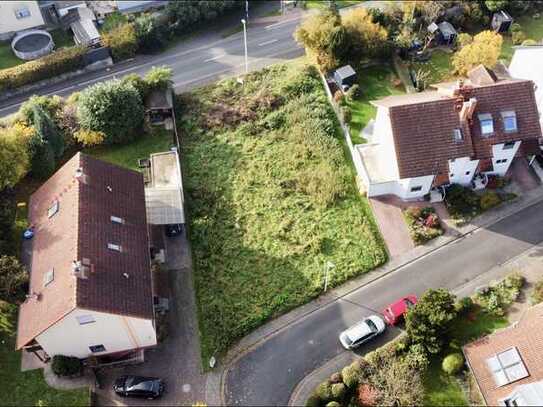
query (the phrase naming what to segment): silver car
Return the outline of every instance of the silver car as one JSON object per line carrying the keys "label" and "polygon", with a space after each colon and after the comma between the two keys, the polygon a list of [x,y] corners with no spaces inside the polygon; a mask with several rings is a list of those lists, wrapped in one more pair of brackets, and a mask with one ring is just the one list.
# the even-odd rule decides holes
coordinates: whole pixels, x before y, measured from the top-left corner
{"label": "silver car", "polygon": [[357,347],[363,343],[369,340],[385,331],[386,325],[382,318],[376,315],[372,315],[357,323],[340,334],[339,339],[343,347],[349,350]]}

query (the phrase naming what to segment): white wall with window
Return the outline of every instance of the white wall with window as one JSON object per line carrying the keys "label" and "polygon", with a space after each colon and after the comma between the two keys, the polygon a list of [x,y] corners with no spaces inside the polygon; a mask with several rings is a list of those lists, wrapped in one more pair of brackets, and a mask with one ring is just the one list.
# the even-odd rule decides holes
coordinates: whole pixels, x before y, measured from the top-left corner
{"label": "white wall with window", "polygon": [[449,169],[449,179],[450,183],[455,183],[460,184],[465,186],[469,186],[476,172],[479,160],[471,160],[470,157],[461,157],[448,161]]}
{"label": "white wall with window", "polygon": [[521,144],[521,141],[513,141],[509,142],[492,145],[492,162],[493,168],[492,170],[487,173],[503,176],[507,172]]}
{"label": "white wall with window", "polygon": [[156,335],[152,320],[129,317],[82,309],[75,309],[58,322],[36,337],[36,340],[50,357],[59,354],[84,358],[94,355],[100,355],[156,345]]}
{"label": "white wall with window", "polygon": [[41,26],[45,24],[37,1],[16,1],[2,0],[0,3],[0,39],[4,40],[9,38],[17,32]]}

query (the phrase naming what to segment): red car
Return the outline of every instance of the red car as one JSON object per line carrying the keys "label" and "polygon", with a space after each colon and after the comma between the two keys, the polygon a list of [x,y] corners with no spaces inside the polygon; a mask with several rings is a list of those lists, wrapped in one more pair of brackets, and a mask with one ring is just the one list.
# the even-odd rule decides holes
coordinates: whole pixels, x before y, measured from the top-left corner
{"label": "red car", "polygon": [[398,300],[387,307],[383,312],[384,317],[387,323],[391,325],[395,325],[402,320],[407,311],[417,303],[417,298],[413,295],[409,295]]}

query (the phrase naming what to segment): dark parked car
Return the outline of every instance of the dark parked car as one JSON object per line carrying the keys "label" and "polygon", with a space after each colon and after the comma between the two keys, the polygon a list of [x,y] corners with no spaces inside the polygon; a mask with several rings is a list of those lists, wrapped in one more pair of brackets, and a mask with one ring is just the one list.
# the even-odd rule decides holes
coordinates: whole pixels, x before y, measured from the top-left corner
{"label": "dark parked car", "polygon": [[167,225],[165,231],[166,236],[170,237],[174,237],[182,234],[183,228],[184,227],[180,224],[174,224],[170,225]]}
{"label": "dark parked car", "polygon": [[122,376],[117,379],[113,385],[113,389],[115,393],[123,397],[138,397],[152,399],[160,397],[165,392],[165,383],[159,378],[136,376]]}

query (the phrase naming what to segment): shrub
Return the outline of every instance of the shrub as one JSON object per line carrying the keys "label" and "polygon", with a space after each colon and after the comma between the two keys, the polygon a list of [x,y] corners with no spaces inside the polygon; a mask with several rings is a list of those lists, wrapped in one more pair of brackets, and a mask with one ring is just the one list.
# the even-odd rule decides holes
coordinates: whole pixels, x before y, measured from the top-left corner
{"label": "shrub", "polygon": [[81,360],[75,357],[66,356],[62,355],[54,355],[52,362],[52,369],[54,373],[58,376],[72,376],[80,374],[82,369],[82,365]]}
{"label": "shrub", "polygon": [[169,88],[172,84],[172,69],[166,66],[162,66],[158,67],[153,66],[147,73],[143,79],[148,89],[165,89]]}
{"label": "shrub", "polygon": [[346,106],[342,106],[341,109],[341,116],[344,123],[348,124],[351,122],[352,118],[352,112],[350,107]]}
{"label": "shrub", "polygon": [[463,47],[453,56],[452,63],[457,73],[461,75],[466,75],[469,70],[476,67],[481,64],[488,68],[493,68],[497,63],[501,50],[503,40],[501,35],[492,31],[482,31],[473,38],[473,42]]}
{"label": "shrub", "polygon": [[459,315],[460,314],[464,315],[467,313],[472,309],[473,305],[473,301],[471,297],[463,297],[455,303],[455,308]]}
{"label": "shrub", "polygon": [[104,45],[110,48],[114,60],[119,61],[134,57],[136,53],[138,46],[134,25],[130,23],[125,23],[114,28],[110,31],[102,35]]}
{"label": "shrub", "polygon": [[480,212],[480,199],[478,195],[470,189],[457,184],[454,184],[447,188],[446,195],[446,203],[449,211],[452,216],[457,219],[468,218],[474,216]]}
{"label": "shrub", "polygon": [[485,211],[494,207],[500,204],[501,200],[498,194],[494,191],[485,191],[482,195],[480,199],[480,206],[483,211]]}
{"label": "shrub", "polygon": [[449,375],[453,375],[459,372],[463,368],[464,364],[464,356],[460,353],[454,353],[448,355],[443,359],[442,364],[442,370]]}
{"label": "shrub", "polygon": [[320,407],[321,405],[321,400],[319,396],[316,394],[314,393],[310,395],[305,404],[306,407]]}
{"label": "shrub", "polygon": [[346,396],[347,390],[346,385],[343,383],[335,383],[331,385],[331,389],[332,397],[337,400],[341,400]]}
{"label": "shrub", "polygon": [[23,296],[24,299],[24,292],[23,287],[28,281],[28,274],[25,268],[15,257],[3,255],[0,258],[0,300],[8,302],[14,302]]}
{"label": "shrub", "polygon": [[59,158],[63,155],[65,146],[63,137],[60,133],[58,128],[51,118],[51,117],[43,108],[38,105],[33,107],[32,119],[32,123],[36,132],[39,137],[50,145],[56,159]]}
{"label": "shrub", "polygon": [[343,368],[341,372],[343,380],[343,382],[347,387],[351,388],[355,388],[359,383],[359,375],[356,368],[352,364]]}
{"label": "shrub", "polygon": [[358,84],[355,84],[351,86],[347,92],[346,96],[349,101],[352,101],[360,97],[360,89]]}
{"label": "shrub", "polygon": [[325,381],[318,386],[316,390],[316,395],[325,403],[332,400],[333,398],[332,392],[332,388],[331,384],[327,381]]}
{"label": "shrub", "polygon": [[512,33],[519,32],[522,30],[522,26],[518,23],[512,23],[510,29]]}
{"label": "shrub", "polygon": [[134,87],[119,80],[113,80],[92,85],[80,94],[78,111],[81,127],[85,129],[103,133],[105,137],[104,142],[108,144],[121,143],[134,139],[141,131],[143,125],[144,115],[143,103],[140,95]]}
{"label": "shrub", "polygon": [[74,139],[81,144],[86,147],[94,146],[102,144],[105,139],[105,134],[101,132],[85,129],[79,129],[74,135]]}
{"label": "shrub", "polygon": [[460,47],[463,47],[472,43],[473,42],[473,38],[470,34],[466,33],[461,33],[458,35],[457,42]]}
{"label": "shrub", "polygon": [[36,134],[30,141],[29,145],[29,149],[31,157],[31,166],[30,173],[34,178],[43,180],[48,178],[54,172],[56,165],[54,151],[49,143]]}
{"label": "shrub", "polygon": [[60,49],[51,54],[39,59],[22,64],[11,68],[0,70],[0,92],[15,89],[22,86],[60,75],[64,73],[83,68],[84,66],[84,61],[83,57],[86,52],[86,48],[77,46]]}
{"label": "shrub", "polygon": [[337,372],[331,375],[330,379],[329,379],[332,384],[338,383],[342,383],[342,378],[341,373]]}
{"label": "shrub", "polygon": [[21,124],[16,124],[11,127],[6,129],[0,129],[0,190],[15,186],[27,173],[29,169],[29,162],[28,139],[34,134],[33,130]]}
{"label": "shrub", "polygon": [[25,102],[21,106],[18,112],[19,118],[29,124],[34,124],[34,109],[38,107],[44,111],[53,119],[54,119],[61,114],[64,104],[64,100],[60,97],[56,95],[50,96],[33,95]]}
{"label": "shrub", "polygon": [[326,404],[326,407],[341,407],[341,404],[339,402],[335,401],[331,401]]}
{"label": "shrub", "polygon": [[358,385],[357,390],[356,399],[358,406],[363,407],[371,407],[379,405],[380,394],[378,390],[373,386],[366,383]]}
{"label": "shrub", "polygon": [[3,233],[0,233],[0,255],[8,254],[12,254],[13,244],[12,233],[15,221],[16,213],[16,202],[14,190],[11,188],[5,188],[0,191],[0,229]]}
{"label": "shrub", "polygon": [[516,32],[512,32],[512,39],[513,45],[519,45],[524,41],[526,40],[526,36],[524,32],[520,31],[514,31]]}
{"label": "shrub", "polygon": [[504,284],[506,288],[510,288],[515,290],[519,290],[524,286],[525,282],[526,281],[524,276],[517,272],[513,272],[505,277],[504,282]]}
{"label": "shrub", "polygon": [[163,48],[167,40],[167,27],[163,24],[160,23],[159,19],[149,14],[145,14],[136,18],[134,22],[135,36],[136,36],[139,49],[144,52],[156,52]]}
{"label": "shrub", "polygon": [[405,362],[409,366],[414,369],[422,372],[426,370],[429,365],[429,361],[428,356],[426,350],[422,344],[414,344],[409,347],[409,349],[404,358]]}
{"label": "shrub", "polygon": [[543,280],[540,280],[534,284],[533,290],[531,294],[530,300],[532,304],[538,304],[542,302],[543,302]]}
{"label": "shrub", "polygon": [[523,277],[517,273],[512,273],[502,280],[477,292],[474,297],[477,303],[486,309],[487,311],[496,315],[503,315],[506,308],[516,300],[520,294],[520,290],[524,283],[524,277]]}

